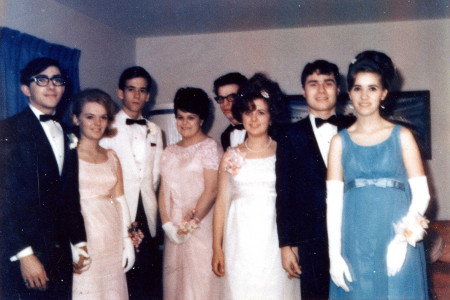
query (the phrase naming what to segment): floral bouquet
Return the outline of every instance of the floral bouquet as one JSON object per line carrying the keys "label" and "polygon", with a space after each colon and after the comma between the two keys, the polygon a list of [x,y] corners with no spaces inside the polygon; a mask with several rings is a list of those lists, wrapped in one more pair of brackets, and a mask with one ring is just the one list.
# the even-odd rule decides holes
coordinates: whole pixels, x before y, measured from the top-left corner
{"label": "floral bouquet", "polygon": [[138,228],[138,224],[137,222],[133,222],[128,228],[128,237],[130,237],[133,245],[135,248],[137,253],[138,251],[139,253],[139,246],[142,241],[144,237],[144,235],[140,229]]}
{"label": "floral bouquet", "polygon": [[236,149],[229,149],[227,152],[230,154],[226,163],[225,170],[229,173],[234,176],[238,174],[239,169],[243,166],[245,162],[244,158],[245,158],[246,153],[239,150],[239,148],[234,148]]}

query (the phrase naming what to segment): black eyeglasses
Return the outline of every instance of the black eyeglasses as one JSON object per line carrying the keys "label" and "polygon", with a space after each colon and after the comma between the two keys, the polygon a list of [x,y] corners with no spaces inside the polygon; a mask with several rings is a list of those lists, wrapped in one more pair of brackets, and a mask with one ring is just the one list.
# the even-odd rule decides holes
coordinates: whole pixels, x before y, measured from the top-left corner
{"label": "black eyeglasses", "polygon": [[63,86],[65,85],[65,81],[61,75],[56,75],[51,78],[45,75],[37,75],[30,78],[30,81],[34,81],[38,86],[43,86],[41,87],[48,86],[49,82],[52,81],[53,85],[56,86]]}
{"label": "black eyeglasses", "polygon": [[233,94],[230,94],[226,96],[217,96],[214,98],[218,104],[222,104],[224,101],[225,100],[231,103],[232,102],[234,101],[237,96],[237,94],[235,93],[231,93]]}

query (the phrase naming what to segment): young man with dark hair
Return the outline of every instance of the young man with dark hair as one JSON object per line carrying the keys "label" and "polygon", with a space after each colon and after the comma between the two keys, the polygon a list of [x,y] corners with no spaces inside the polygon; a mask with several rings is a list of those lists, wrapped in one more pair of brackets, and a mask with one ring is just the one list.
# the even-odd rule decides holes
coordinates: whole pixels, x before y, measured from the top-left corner
{"label": "young man with dark hair", "polygon": [[[2,230],[1,237],[1,279],[2,299],[70,299],[72,291],[72,269],[79,273],[89,262],[86,246],[86,234],[80,206],[78,183],[78,160],[76,150],[69,146],[70,142],[66,136],[66,132],[55,117],[55,110],[65,90],[65,80],[58,62],[49,58],[37,58],[28,63],[21,73],[21,90],[29,100],[29,106],[21,112],[2,122],[2,146],[8,148],[6,160],[3,164],[1,211],[3,215],[1,226]],[[72,256],[77,263],[73,265]]]}
{"label": "young man with dark hair", "polygon": [[247,82],[247,78],[241,74],[236,72],[228,73],[220,77],[214,81],[214,93],[216,94],[215,101],[219,104],[222,111],[225,116],[231,123],[221,135],[221,143],[224,151],[230,146],[234,147],[243,142],[246,134],[245,130],[241,124],[233,118],[231,110],[233,102],[240,88]]}
{"label": "young man with dark hair", "polygon": [[122,167],[125,194],[130,212],[132,222],[136,221],[145,236],[136,255],[135,265],[127,274],[128,287],[130,299],[151,299],[161,294],[162,258],[158,248],[158,242],[156,238],[157,228],[157,201],[155,193],[159,182],[159,162],[163,147],[161,131],[159,127],[142,116],[143,108],[150,98],[150,91],[152,79],[148,72],[142,67],[134,66],[123,71],[119,80],[117,95],[122,101],[122,108],[116,115],[113,125],[118,131],[116,136],[102,139],[100,143],[102,147],[114,150],[119,157]]}
{"label": "young man with dark hair", "polygon": [[285,133],[281,135],[278,143],[276,164],[277,220],[279,243],[281,249],[283,268],[292,276],[301,278],[302,299],[328,299],[329,281],[329,264],[326,222],[326,187],[327,159],[331,138],[341,129],[352,124],[353,119],[341,116],[336,116],[336,103],[339,92],[339,70],[335,64],[322,60],[318,60],[306,65],[301,76],[302,89],[309,109],[309,116],[290,127]]}

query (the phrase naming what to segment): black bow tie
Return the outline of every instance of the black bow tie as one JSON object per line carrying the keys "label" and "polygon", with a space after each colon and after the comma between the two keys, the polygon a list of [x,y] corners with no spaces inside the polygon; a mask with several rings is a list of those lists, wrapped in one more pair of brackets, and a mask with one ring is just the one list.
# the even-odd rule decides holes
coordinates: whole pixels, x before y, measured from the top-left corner
{"label": "black bow tie", "polygon": [[46,122],[50,120],[51,120],[59,122],[59,118],[55,115],[44,114],[40,115],[39,120],[42,122]]}
{"label": "black bow tie", "polygon": [[129,125],[137,124],[140,125],[146,125],[146,120],[144,119],[133,119],[127,118],[126,120],[126,124]]}
{"label": "black bow tie", "polygon": [[333,125],[338,126],[338,120],[336,116],[337,115],[334,115],[327,119],[315,118],[316,127],[318,128],[324,124],[325,123],[329,123]]}
{"label": "black bow tie", "polygon": [[235,130],[243,130],[244,128],[243,124],[238,124],[233,126],[232,124],[230,131],[231,132]]}

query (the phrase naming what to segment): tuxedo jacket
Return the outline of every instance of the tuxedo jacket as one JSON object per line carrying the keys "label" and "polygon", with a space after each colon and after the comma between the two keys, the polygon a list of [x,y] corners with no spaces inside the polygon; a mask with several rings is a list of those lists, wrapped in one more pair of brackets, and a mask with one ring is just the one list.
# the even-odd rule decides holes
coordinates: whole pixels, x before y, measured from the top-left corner
{"label": "tuxedo jacket", "polygon": [[[144,169],[142,173],[139,170],[132,153],[130,140],[126,128],[126,120],[128,117],[122,109],[117,114],[113,125],[118,131],[115,137],[103,138],[100,143],[101,146],[115,151],[120,161],[122,169],[124,184],[124,190],[132,221],[136,219],[139,197],[141,194],[144,209],[148,223],[149,231],[154,238],[156,234],[157,217],[158,207],[155,192],[158,186],[160,174],[159,169],[159,163],[163,148],[162,136],[160,128],[153,123],[147,120],[147,133],[145,139],[145,161],[143,165]],[[143,126],[141,125],[131,125],[134,126]]]}
{"label": "tuxedo jacket", "polygon": [[[53,276],[60,276],[61,280],[68,280],[71,284],[72,274],[72,259],[70,249],[70,241],[74,244],[87,240],[80,205],[78,185],[78,160],[76,150],[69,149],[69,141],[64,131],[64,161],[62,173],[60,176],[57,163],[49,141],[39,121],[28,106],[24,111],[4,121],[2,125],[2,148],[8,148],[5,161],[2,165],[2,192],[1,199],[2,221],[1,225],[2,263],[2,276],[7,272],[17,271],[20,262],[10,262],[9,258],[15,255],[26,247],[31,246],[35,254],[43,264],[50,279],[54,280]],[[2,289],[8,288],[8,284],[3,284]],[[20,284],[23,285],[23,280],[19,278]]]}
{"label": "tuxedo jacket", "polygon": [[[297,246],[301,243],[321,239],[327,241],[326,220],[326,178],[327,170],[318,146],[309,117],[308,117],[290,126],[285,133],[280,135],[277,149],[276,172],[276,182],[277,198],[276,202],[277,212],[277,224],[280,247],[287,246]],[[348,126],[355,120],[349,117],[337,116],[341,123],[339,129]]]}

